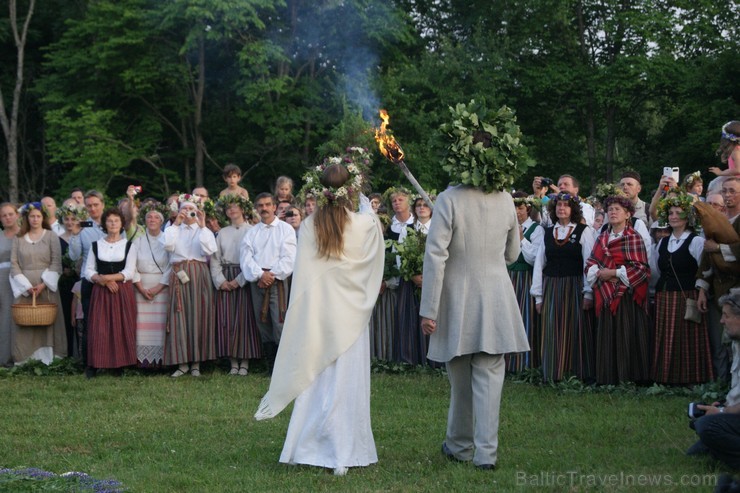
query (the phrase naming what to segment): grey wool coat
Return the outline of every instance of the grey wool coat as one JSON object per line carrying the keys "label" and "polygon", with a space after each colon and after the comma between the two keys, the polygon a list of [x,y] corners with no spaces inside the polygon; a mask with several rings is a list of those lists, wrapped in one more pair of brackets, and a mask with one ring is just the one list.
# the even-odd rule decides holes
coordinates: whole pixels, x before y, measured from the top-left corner
{"label": "grey wool coat", "polygon": [[529,351],[529,346],[512,284],[505,265],[515,261],[520,253],[519,227],[511,194],[504,192],[485,193],[477,188],[460,185],[449,189],[440,194],[436,202],[427,241],[424,262],[420,316],[437,321],[437,327],[430,339],[428,358],[441,363],[458,356],[480,352],[495,354]]}

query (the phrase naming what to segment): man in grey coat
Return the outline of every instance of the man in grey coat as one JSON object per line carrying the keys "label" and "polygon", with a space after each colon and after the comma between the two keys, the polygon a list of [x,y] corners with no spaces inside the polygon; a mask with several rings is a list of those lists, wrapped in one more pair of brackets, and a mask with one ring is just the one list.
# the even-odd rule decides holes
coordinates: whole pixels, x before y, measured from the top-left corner
{"label": "man in grey coat", "polygon": [[486,193],[475,187],[459,185],[440,194],[435,205],[434,214],[428,237],[424,261],[422,294],[420,312],[424,334],[431,334],[428,359],[445,362],[451,386],[451,397],[445,441],[442,446],[443,453],[452,459],[472,462],[480,469],[494,469],[497,459],[499,408],[505,372],[504,354],[528,351],[529,346],[512,284],[508,275],[506,265],[515,261],[520,253],[520,234],[512,198],[506,191]]}

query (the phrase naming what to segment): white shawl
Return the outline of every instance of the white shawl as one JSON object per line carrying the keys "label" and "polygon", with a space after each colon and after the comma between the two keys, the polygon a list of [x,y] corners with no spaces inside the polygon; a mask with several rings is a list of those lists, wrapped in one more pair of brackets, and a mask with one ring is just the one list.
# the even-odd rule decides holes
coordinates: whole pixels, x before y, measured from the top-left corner
{"label": "white shawl", "polygon": [[379,293],[384,268],[384,242],[379,221],[374,214],[351,213],[344,232],[344,256],[340,259],[318,258],[313,216],[309,216],[301,225],[289,303],[269,390],[263,398],[255,415],[256,420],[268,419],[275,416],[312,383],[315,378],[350,348],[367,327]]}

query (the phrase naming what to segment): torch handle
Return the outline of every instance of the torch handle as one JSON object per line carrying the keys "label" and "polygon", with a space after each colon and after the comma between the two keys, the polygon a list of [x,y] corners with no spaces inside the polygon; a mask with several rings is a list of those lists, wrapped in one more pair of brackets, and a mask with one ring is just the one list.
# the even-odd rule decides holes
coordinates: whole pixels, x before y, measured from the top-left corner
{"label": "torch handle", "polygon": [[415,178],[406,165],[404,161],[401,161],[397,163],[400,168],[412,185],[419,193],[430,209],[433,210],[434,206],[430,198]]}

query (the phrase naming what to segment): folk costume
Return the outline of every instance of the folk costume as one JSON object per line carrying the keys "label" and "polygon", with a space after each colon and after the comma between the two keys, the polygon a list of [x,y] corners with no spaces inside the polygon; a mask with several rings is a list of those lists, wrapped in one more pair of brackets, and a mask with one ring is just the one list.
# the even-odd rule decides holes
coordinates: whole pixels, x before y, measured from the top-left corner
{"label": "folk costume", "polygon": [[170,295],[170,284],[172,273],[170,262],[170,255],[164,247],[164,233],[153,236],[146,230],[137,236],[133,243],[137,250],[136,272],[133,281],[140,282],[143,289],[152,289],[161,284],[166,286],[150,300],[136,290],[137,317],[136,322],[136,348],[138,365],[142,367],[158,367],[164,365],[164,351],[167,317]]}
{"label": "folk costume", "polygon": [[712,356],[706,315],[698,323],[683,319],[686,312],[686,299],[697,299],[697,293],[693,286],[704,246],[704,239],[689,231],[685,231],[678,237],[672,234],[661,240],[654,252],[651,265],[658,280],[656,287],[656,304],[654,350],[652,377],[655,382],[663,384],[677,384],[684,385],[704,383],[713,379]]}
{"label": "folk costume", "polygon": [[517,260],[506,266],[514,288],[528,340],[532,351],[508,354],[506,358],[507,363],[506,368],[508,372],[520,372],[527,368],[536,368],[540,366],[539,352],[533,349],[540,347],[540,329],[539,318],[536,313],[534,301],[530,295],[535,260],[540,244],[543,240],[544,230],[538,223],[529,218],[520,225],[523,235],[521,242],[521,252]]}
{"label": "folk costume", "polygon": [[350,217],[344,231],[344,251],[341,258],[319,257],[314,223],[315,215],[311,215],[302,223],[289,306],[269,390],[262,400],[255,416],[259,420],[275,417],[295,398],[295,403],[280,462],[292,464],[305,464],[337,469],[355,466],[365,466],[378,461],[370,421],[370,378],[369,321],[382,281],[384,257],[384,244],[379,221],[374,214],[349,213]]}
{"label": "folk costume", "polygon": [[12,362],[12,344],[13,334],[18,330],[12,318],[11,306],[14,302],[14,295],[10,284],[11,254],[13,242],[13,238],[9,238],[4,234],[0,234],[0,366],[8,364]]}
{"label": "folk costume", "polygon": [[585,281],[584,269],[585,261],[590,255],[593,247],[593,235],[586,225],[569,223],[565,225],[559,224],[546,228],[543,241],[539,248],[534,267],[532,286],[530,292],[537,304],[542,303],[540,318],[542,335],[539,353],[541,360],[543,378],[545,382],[561,381],[566,375],[574,375],[583,380],[588,380],[594,377],[594,361],[595,343],[591,318],[582,308],[583,298],[592,298],[591,287]]}
{"label": "folk costume", "polygon": [[[601,233],[586,264],[587,281],[593,286],[596,312],[598,323],[596,333],[596,359],[595,370],[596,382],[600,384],[617,384],[621,382],[645,382],[649,376],[649,351],[648,288],[650,273],[648,256],[641,236],[628,222],[622,232],[616,234],[610,229]],[[600,269],[613,269],[617,271],[618,282],[598,280],[597,276]]]}
{"label": "folk costume", "polygon": [[136,269],[137,251],[128,240],[122,239],[110,244],[104,237],[92,244],[84,270],[83,277],[92,283],[93,275],[123,274],[124,281],[117,281],[118,291],[113,293],[105,286],[95,283],[92,290],[90,309],[87,321],[87,362],[89,367],[113,369],[136,365],[136,304],[132,281]]}

